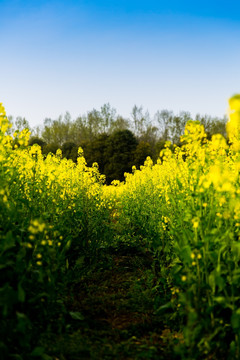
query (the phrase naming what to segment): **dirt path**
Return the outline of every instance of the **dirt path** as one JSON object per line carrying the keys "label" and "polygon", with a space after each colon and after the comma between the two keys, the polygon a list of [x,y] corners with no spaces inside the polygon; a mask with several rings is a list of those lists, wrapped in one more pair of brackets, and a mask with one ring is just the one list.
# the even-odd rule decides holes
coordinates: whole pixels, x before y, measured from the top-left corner
{"label": "dirt path", "polygon": [[153,260],[149,255],[141,254],[136,255],[114,254],[96,265],[95,269],[74,284],[67,302],[67,307],[71,316],[69,332],[59,340],[57,348],[52,350],[56,355],[55,359],[67,360],[91,359],[95,360],[108,359],[131,360],[140,359],[177,359],[173,355],[173,348],[178,336],[175,330],[170,330],[162,316],[158,315],[155,310],[163,301],[152,265]]}

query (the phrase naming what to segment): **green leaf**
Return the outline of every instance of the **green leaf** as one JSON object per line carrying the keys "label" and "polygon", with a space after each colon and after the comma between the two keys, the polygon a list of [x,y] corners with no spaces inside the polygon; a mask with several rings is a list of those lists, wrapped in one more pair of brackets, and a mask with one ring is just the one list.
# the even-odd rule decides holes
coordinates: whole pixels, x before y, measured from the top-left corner
{"label": "green leaf", "polygon": [[172,304],[170,300],[169,302],[168,302],[165,304],[159,307],[156,312],[157,314],[161,312],[164,312],[165,310],[172,309]]}
{"label": "green leaf", "polygon": [[213,293],[215,293],[216,283],[216,277],[215,270],[213,270],[210,274],[208,279],[210,287],[211,287]]}
{"label": "green leaf", "polygon": [[[52,360],[54,359],[50,356],[46,354],[43,354],[42,356],[42,360]],[[56,358],[55,357],[55,359],[56,359]]]}
{"label": "green leaf", "polygon": [[75,320],[80,320],[80,321],[84,320],[84,316],[79,312],[71,312],[69,313],[71,317]]}
{"label": "green leaf", "polygon": [[9,249],[14,247],[15,245],[15,238],[13,236],[11,231],[9,231],[6,235],[4,239],[3,240],[2,248],[2,252],[4,252]]}
{"label": "green leaf", "polygon": [[45,350],[43,347],[35,347],[31,354],[31,356],[37,356],[35,357],[42,356],[44,354]]}
{"label": "green leaf", "polygon": [[9,261],[4,264],[0,264],[0,270],[10,267],[10,266],[15,265],[15,262],[11,261]]}
{"label": "green leaf", "polygon": [[226,305],[226,298],[222,296],[217,296],[219,297],[215,297],[213,298],[215,302],[216,302],[222,305]]}
{"label": "green leaf", "polygon": [[222,277],[218,274],[216,277],[216,284],[218,287],[219,291],[221,291],[225,288],[226,284],[226,283],[223,277]]}
{"label": "green leaf", "polygon": [[76,261],[76,265],[80,266],[84,264],[85,256],[83,256],[79,257]]}
{"label": "green leaf", "polygon": [[20,302],[24,302],[25,300],[25,295],[26,295],[24,290],[23,289],[20,282],[19,284],[18,282],[18,299]]}
{"label": "green leaf", "polygon": [[231,317],[231,324],[234,330],[235,328],[235,330],[238,329],[239,331],[240,325],[240,315],[236,313],[234,313]]}
{"label": "green leaf", "polygon": [[181,250],[181,257],[184,262],[189,263],[191,260],[191,247],[187,245],[188,246],[184,246]]}

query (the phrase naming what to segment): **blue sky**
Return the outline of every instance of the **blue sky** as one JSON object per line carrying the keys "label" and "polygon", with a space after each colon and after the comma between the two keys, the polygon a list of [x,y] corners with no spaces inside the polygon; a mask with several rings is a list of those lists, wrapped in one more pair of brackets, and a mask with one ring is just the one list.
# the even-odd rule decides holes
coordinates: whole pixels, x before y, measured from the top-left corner
{"label": "blue sky", "polygon": [[103,104],[109,102],[122,116],[129,117],[134,104],[141,105],[153,115],[157,110],[168,109],[177,113],[182,110],[190,111],[194,117],[196,113],[223,116],[227,109],[227,101],[230,96],[240,91],[240,1],[234,1],[155,1],[107,0],[103,1],[89,0],[48,1],[44,0],[0,0],[0,99],[9,115],[26,117],[31,126],[42,124],[45,117],[55,118],[69,110],[73,118],[94,108],[99,109]]}

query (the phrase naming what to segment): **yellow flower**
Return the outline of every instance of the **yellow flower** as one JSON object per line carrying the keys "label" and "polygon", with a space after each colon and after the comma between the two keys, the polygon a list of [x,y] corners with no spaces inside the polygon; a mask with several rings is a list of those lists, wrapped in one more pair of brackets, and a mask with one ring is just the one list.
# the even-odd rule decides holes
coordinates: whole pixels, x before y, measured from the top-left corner
{"label": "yellow flower", "polygon": [[199,221],[197,220],[192,220],[194,230],[195,229],[197,229],[199,225]]}
{"label": "yellow flower", "polygon": [[238,150],[239,148],[239,144],[238,142],[240,138],[240,95],[236,95],[229,99],[229,122],[228,122],[226,127],[229,138],[233,145],[233,150]]}
{"label": "yellow flower", "polygon": [[181,278],[181,279],[184,283],[187,279],[187,278],[184,274]]}

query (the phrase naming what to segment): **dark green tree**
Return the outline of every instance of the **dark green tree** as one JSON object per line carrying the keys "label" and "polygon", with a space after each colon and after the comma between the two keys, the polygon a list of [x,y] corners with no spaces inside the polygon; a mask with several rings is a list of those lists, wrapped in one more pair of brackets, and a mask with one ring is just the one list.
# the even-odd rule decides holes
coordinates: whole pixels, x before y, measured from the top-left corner
{"label": "dark green tree", "polygon": [[105,155],[108,160],[104,167],[104,173],[107,179],[107,183],[111,183],[111,181],[116,180],[124,181],[124,172],[131,172],[134,159],[134,153],[136,149],[137,145],[137,140],[133,133],[129,130],[121,130],[123,131],[118,131],[108,137]]}
{"label": "dark green tree", "polygon": [[137,169],[138,168],[142,165],[143,165],[145,161],[148,156],[152,157],[153,154],[151,148],[150,144],[148,142],[140,141],[137,146],[134,152],[134,157],[133,164],[131,165],[135,165]]}
{"label": "dark green tree", "polygon": [[68,141],[63,144],[61,148],[62,152],[62,155],[64,158],[71,159],[75,162],[77,161],[78,151],[78,146],[74,143],[70,141]]}
{"label": "dark green tree", "polygon": [[47,155],[49,153],[56,154],[56,152],[59,148],[60,150],[60,145],[59,145],[55,143],[50,143],[43,146],[43,154]]}
{"label": "dark green tree", "polygon": [[88,165],[92,166],[93,163],[97,162],[98,164],[100,173],[104,174],[105,166],[107,164],[108,160],[107,155],[107,151],[108,141],[109,135],[105,134],[101,134],[96,138],[92,141],[86,142],[82,145],[84,151],[84,155]]}
{"label": "dark green tree", "polygon": [[41,148],[43,151],[43,148],[46,144],[41,138],[37,137],[31,137],[29,140],[29,146],[31,146],[35,144],[38,144]]}

